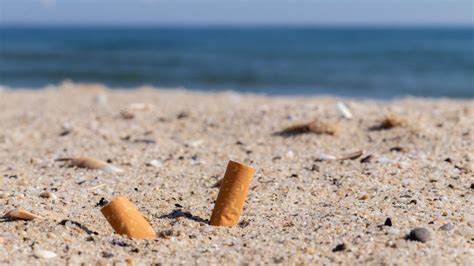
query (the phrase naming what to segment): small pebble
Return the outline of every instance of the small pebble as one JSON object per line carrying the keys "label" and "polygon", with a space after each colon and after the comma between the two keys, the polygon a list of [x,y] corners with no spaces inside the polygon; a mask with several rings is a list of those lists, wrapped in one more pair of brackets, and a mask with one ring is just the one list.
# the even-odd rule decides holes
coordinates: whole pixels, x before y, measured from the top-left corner
{"label": "small pebble", "polygon": [[368,163],[374,159],[374,155],[369,155],[365,157],[360,160],[360,163]]}
{"label": "small pebble", "polygon": [[54,194],[50,192],[46,191],[39,194],[39,196],[43,198],[55,199],[57,199],[57,196]]}
{"label": "small pebble", "polygon": [[408,240],[423,242],[423,243],[427,242],[430,238],[430,233],[428,229],[419,227],[420,228],[416,228],[410,231],[409,235],[407,237]]}
{"label": "small pebble", "polygon": [[98,203],[97,202],[96,207],[102,207],[108,204],[108,202],[103,196]]}
{"label": "small pebble", "polygon": [[337,246],[333,249],[332,248],[332,252],[337,252],[346,250],[346,246],[343,242],[342,244],[335,245]]}
{"label": "small pebble", "polygon": [[120,116],[121,114],[122,118],[127,119],[132,119],[136,116],[135,115],[133,112],[126,110],[124,110],[120,112]]}
{"label": "small pebble", "polygon": [[110,258],[114,256],[113,253],[109,252],[102,252],[102,257],[106,258]]}
{"label": "small pebble", "polygon": [[385,226],[392,226],[392,222],[391,218],[387,218],[384,223]]}
{"label": "small pebble", "polygon": [[57,256],[57,254],[51,251],[45,250],[36,250],[33,252],[33,256],[37,258],[48,259],[53,258]]}
{"label": "small pebble", "polygon": [[441,230],[446,231],[452,231],[450,230],[454,229],[454,224],[452,223],[447,223],[440,227]]}
{"label": "small pebble", "polygon": [[97,104],[103,105],[107,104],[107,95],[104,93],[100,93],[94,96],[96,97],[94,99]]}

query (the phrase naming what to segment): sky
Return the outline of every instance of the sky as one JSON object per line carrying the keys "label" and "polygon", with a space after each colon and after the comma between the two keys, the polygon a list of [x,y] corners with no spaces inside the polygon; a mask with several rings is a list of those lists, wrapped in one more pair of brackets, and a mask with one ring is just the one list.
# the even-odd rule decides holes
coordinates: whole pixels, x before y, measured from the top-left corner
{"label": "sky", "polygon": [[0,0],[0,25],[18,24],[27,25],[188,25],[321,25],[400,25],[404,26],[415,25],[474,25],[474,0]]}

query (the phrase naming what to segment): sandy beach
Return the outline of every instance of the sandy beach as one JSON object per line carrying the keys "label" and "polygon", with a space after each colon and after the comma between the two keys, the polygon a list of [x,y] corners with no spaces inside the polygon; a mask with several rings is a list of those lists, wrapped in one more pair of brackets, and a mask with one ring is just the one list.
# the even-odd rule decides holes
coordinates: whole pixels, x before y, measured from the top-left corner
{"label": "sandy beach", "polygon": [[[44,218],[30,221],[0,219],[0,265],[157,264],[234,264],[399,265],[474,265],[474,100],[403,98],[389,101],[330,97],[278,97],[230,92],[198,92],[145,88],[133,90],[112,90],[103,86],[65,83],[38,90],[0,90],[0,215],[19,207]],[[223,177],[229,159],[242,162],[256,168],[239,225],[233,228],[217,227],[208,224],[219,189],[216,183]],[[148,220],[158,235],[155,240],[136,240],[116,234],[100,211],[100,199],[110,200],[119,195],[128,197]],[[86,155],[103,160],[121,169],[122,174],[72,167],[58,159]],[[329,126],[335,132],[298,132],[286,135],[276,134],[289,126],[314,120]],[[427,242],[406,239],[411,230],[420,226],[430,231]],[[352,119],[344,118],[336,106],[343,101],[353,115]],[[388,127],[384,121],[386,114],[400,122]],[[49,259],[37,254],[40,250],[52,252],[57,255]],[[360,156],[345,156],[356,151],[364,151]],[[39,197],[44,191],[51,192],[49,198]]]}

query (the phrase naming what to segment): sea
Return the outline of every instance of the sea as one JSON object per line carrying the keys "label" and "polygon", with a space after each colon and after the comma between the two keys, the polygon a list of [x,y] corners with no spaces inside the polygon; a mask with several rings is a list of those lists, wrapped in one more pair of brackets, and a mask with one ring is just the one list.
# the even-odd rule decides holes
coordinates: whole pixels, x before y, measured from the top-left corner
{"label": "sea", "polygon": [[407,96],[463,98],[474,98],[474,27],[324,27],[308,26],[291,27],[279,26],[257,27],[184,27],[141,27],[100,27],[1,26],[0,31],[0,86],[15,88],[40,88],[50,84],[57,84],[67,79],[77,82],[103,83],[113,88],[134,88],[145,85],[169,88],[182,88],[209,91],[231,90],[276,95],[334,95],[348,97],[379,98],[386,99]]}

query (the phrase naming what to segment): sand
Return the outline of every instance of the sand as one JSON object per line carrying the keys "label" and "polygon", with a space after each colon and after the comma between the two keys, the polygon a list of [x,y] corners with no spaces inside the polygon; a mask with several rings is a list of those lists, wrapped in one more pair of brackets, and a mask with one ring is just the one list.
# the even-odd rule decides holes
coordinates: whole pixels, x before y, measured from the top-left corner
{"label": "sand", "polygon": [[[111,90],[102,86],[66,83],[39,90],[0,90],[0,214],[19,207],[45,218],[28,221],[0,220],[0,264],[32,265],[91,264],[319,264],[474,265],[474,100],[405,98],[386,101],[328,97],[277,97],[229,92],[210,93],[142,88],[135,90]],[[239,226],[232,228],[212,227],[208,223],[219,188],[213,185],[223,176],[228,160],[237,160],[256,168]],[[139,241],[115,234],[100,212],[99,202],[103,198],[109,200],[118,195],[127,196],[147,218],[157,233],[157,239]],[[87,155],[106,161],[122,169],[124,173],[114,173],[70,167],[54,159]],[[338,129],[336,135],[311,133],[282,136],[274,133],[299,122],[307,122],[315,119]],[[429,229],[430,239],[425,243],[406,239],[406,235],[416,226]],[[404,122],[392,128],[380,128],[386,114],[391,114]],[[344,119],[335,106],[342,100],[354,115],[352,119]],[[321,160],[340,156],[359,150],[365,151],[360,158],[342,160]],[[43,191],[51,191],[58,199],[39,197]],[[450,222],[455,227],[447,232],[439,228]],[[44,250],[53,252],[56,257],[48,258]],[[383,226],[387,218],[391,218],[392,226]]]}

